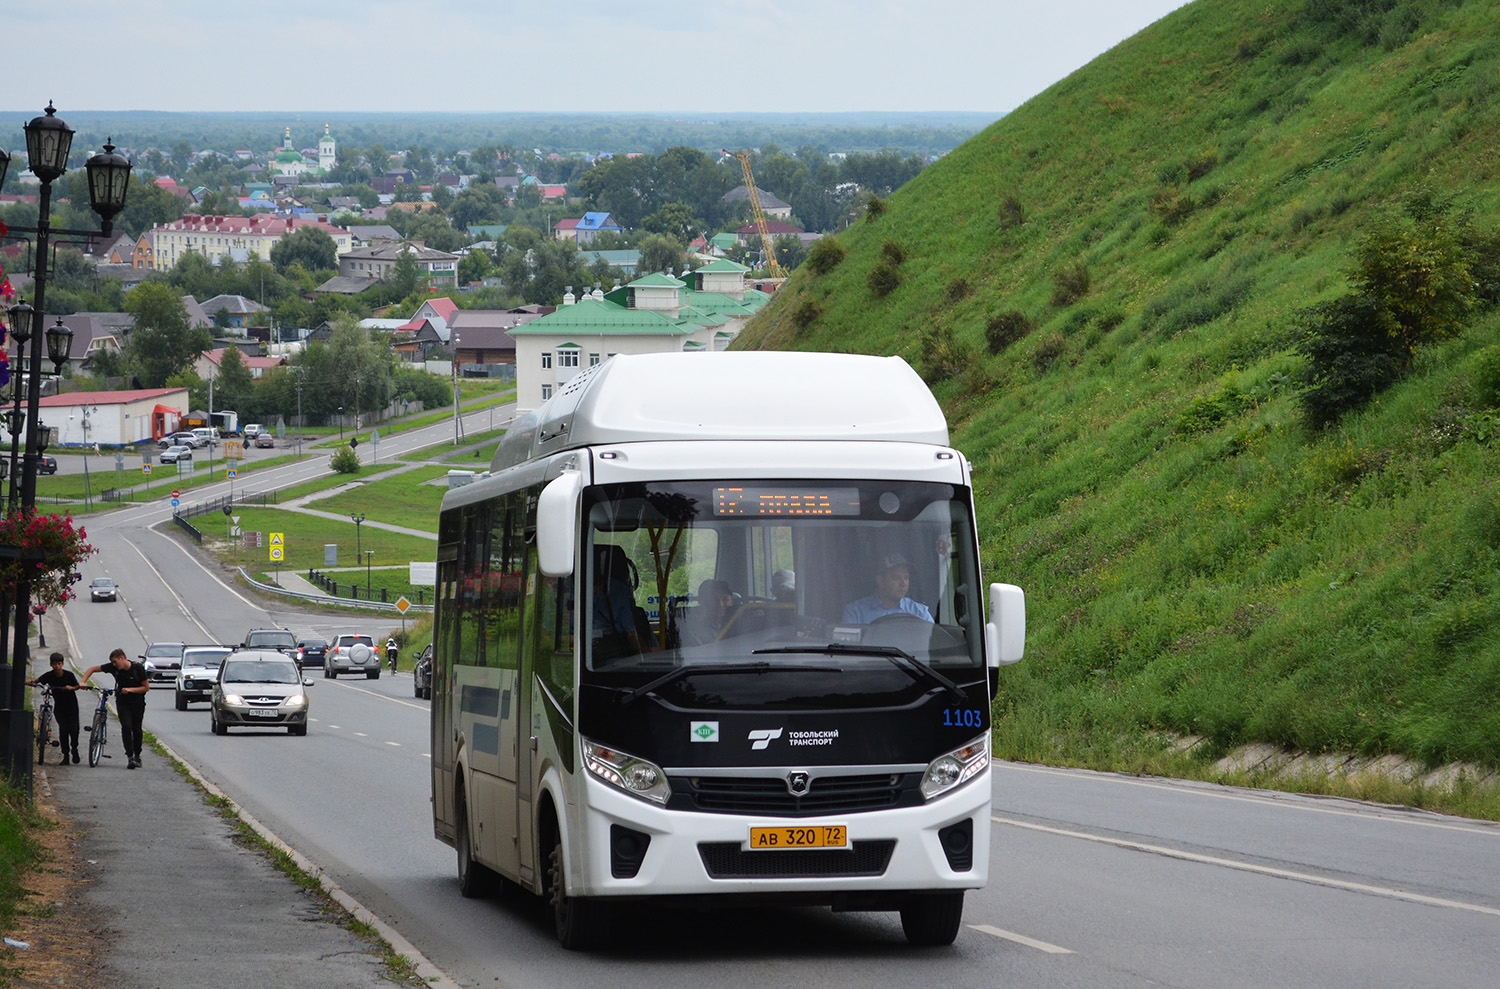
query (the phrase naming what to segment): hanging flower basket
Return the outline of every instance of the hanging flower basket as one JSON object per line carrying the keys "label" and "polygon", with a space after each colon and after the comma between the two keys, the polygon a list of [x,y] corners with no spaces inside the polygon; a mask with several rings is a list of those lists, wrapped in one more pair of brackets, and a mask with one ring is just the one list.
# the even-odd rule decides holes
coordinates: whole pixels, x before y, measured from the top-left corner
{"label": "hanging flower basket", "polygon": [[0,516],[0,593],[14,603],[19,582],[30,579],[30,596],[34,613],[39,614],[51,607],[60,606],[77,596],[71,588],[81,579],[80,564],[98,551],[87,542],[85,529],[74,526],[71,516],[43,515],[21,509]]}

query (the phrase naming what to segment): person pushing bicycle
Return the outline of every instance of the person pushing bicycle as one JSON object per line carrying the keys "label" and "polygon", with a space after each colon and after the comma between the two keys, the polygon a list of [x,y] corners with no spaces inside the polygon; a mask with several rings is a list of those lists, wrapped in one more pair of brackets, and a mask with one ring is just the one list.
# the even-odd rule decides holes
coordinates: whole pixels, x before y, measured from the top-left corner
{"label": "person pushing bicycle", "polygon": [[131,661],[123,649],[117,648],[110,653],[109,663],[91,667],[84,672],[82,686],[89,686],[92,675],[102,672],[114,677],[117,689],[117,714],[120,720],[122,740],[128,758],[127,769],[140,768],[144,716],[146,696],[150,689],[149,675],[143,663]]}
{"label": "person pushing bicycle", "polygon": [[72,672],[64,669],[65,658],[61,652],[52,652],[49,658],[50,670],[34,679],[26,681],[28,685],[48,687],[52,693],[54,708],[54,717],[57,723],[63,764],[68,763],[70,752],[72,764],[80,763],[78,743],[80,722],[76,692],[80,687],[78,679]]}

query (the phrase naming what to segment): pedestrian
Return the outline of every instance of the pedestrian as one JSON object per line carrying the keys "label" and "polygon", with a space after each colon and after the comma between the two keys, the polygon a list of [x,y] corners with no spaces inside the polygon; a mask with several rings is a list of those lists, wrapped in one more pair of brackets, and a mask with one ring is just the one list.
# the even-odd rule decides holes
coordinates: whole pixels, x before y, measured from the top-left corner
{"label": "pedestrian", "polygon": [[61,652],[52,652],[49,658],[50,670],[35,679],[27,681],[28,685],[43,685],[50,688],[53,699],[53,714],[57,723],[62,755],[62,764],[67,764],[71,752],[71,761],[76,764],[80,762],[78,742],[79,732],[79,710],[76,693],[80,686],[77,677],[70,671],[64,669],[65,659]]}
{"label": "pedestrian", "polygon": [[82,684],[87,687],[93,674],[101,672],[113,676],[116,684],[117,714],[120,720],[122,740],[128,759],[127,768],[134,769],[140,766],[146,696],[150,689],[149,675],[143,663],[131,661],[123,649],[117,648],[110,653],[109,663],[92,667],[85,671]]}

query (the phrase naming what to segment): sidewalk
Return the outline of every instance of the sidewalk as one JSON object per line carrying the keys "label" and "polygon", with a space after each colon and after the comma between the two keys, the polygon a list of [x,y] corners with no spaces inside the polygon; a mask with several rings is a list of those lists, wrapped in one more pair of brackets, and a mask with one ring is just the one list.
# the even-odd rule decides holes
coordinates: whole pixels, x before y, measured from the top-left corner
{"label": "sidewalk", "polygon": [[[35,771],[36,798],[55,806],[73,835],[74,860],[50,864],[56,869],[73,871],[79,893],[78,917],[70,918],[64,903],[55,926],[67,937],[79,936],[77,925],[93,920],[107,941],[94,979],[78,979],[74,984],[146,989],[173,989],[193,985],[250,989],[289,984],[356,989],[394,985],[382,972],[382,947],[355,936],[324,908],[321,899],[272,867],[262,851],[242,845],[232,822],[224,818],[149,744],[140,771],[127,771],[116,723],[112,717],[104,758],[95,769],[87,766],[87,733],[80,732],[85,761],[61,767],[56,751]],[[335,886],[328,891],[359,919],[372,925],[397,952],[418,963],[418,974],[430,985],[454,986],[395,933]],[[66,627],[49,613],[44,619],[51,648],[32,647],[33,672],[45,671],[47,654],[66,641]],[[163,702],[157,692],[149,698],[145,729]],[[89,723],[91,695],[80,694],[81,720]],[[242,817],[276,845],[280,842],[242,813]]]}

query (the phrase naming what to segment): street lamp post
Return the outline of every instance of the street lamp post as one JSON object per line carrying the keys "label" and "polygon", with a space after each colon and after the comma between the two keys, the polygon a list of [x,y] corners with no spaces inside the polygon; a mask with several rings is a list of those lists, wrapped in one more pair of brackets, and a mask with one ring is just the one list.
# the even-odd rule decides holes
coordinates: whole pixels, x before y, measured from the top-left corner
{"label": "street lamp post", "polygon": [[[52,184],[66,173],[73,134],[49,102],[43,114],[24,125],[29,168],[40,184],[37,226],[12,225],[9,231],[35,235],[35,254],[33,304],[10,309],[13,330],[21,331],[20,322],[26,322],[24,333],[17,331],[16,371],[26,382],[24,420],[19,379],[11,424],[26,431],[20,483],[19,510],[30,515],[34,510],[36,478],[40,455],[39,405],[41,394],[42,344],[45,337],[48,354],[58,372],[68,359],[73,333],[59,321],[44,331],[46,288],[52,236],[92,239],[112,233],[113,218],[124,208],[132,166],[107,140],[102,151],[89,158],[86,167],[91,207],[101,220],[101,230],[53,229],[50,222]],[[25,708],[25,682],[29,658],[27,642],[31,607],[29,578],[23,577],[16,583],[12,630],[10,684],[0,714],[0,743],[4,748],[4,764],[12,778],[30,792],[32,716]],[[9,168],[10,156],[0,149],[0,184]]]}
{"label": "street lamp post", "polygon": [[337,411],[339,420],[340,438],[341,442],[343,438],[343,406],[338,406]]}
{"label": "street lamp post", "polygon": [[371,569],[370,564],[373,554],[373,550],[363,552],[366,558],[367,576],[367,600],[372,600],[371,585]]}
{"label": "street lamp post", "polygon": [[302,453],[302,390],[304,378],[304,370],[299,366],[296,370],[297,416],[297,455],[300,459]]}
{"label": "street lamp post", "polygon": [[356,528],[356,538],[357,542],[356,557],[356,566],[362,554],[361,547],[360,528],[366,519],[365,513],[351,513],[350,517]]}

